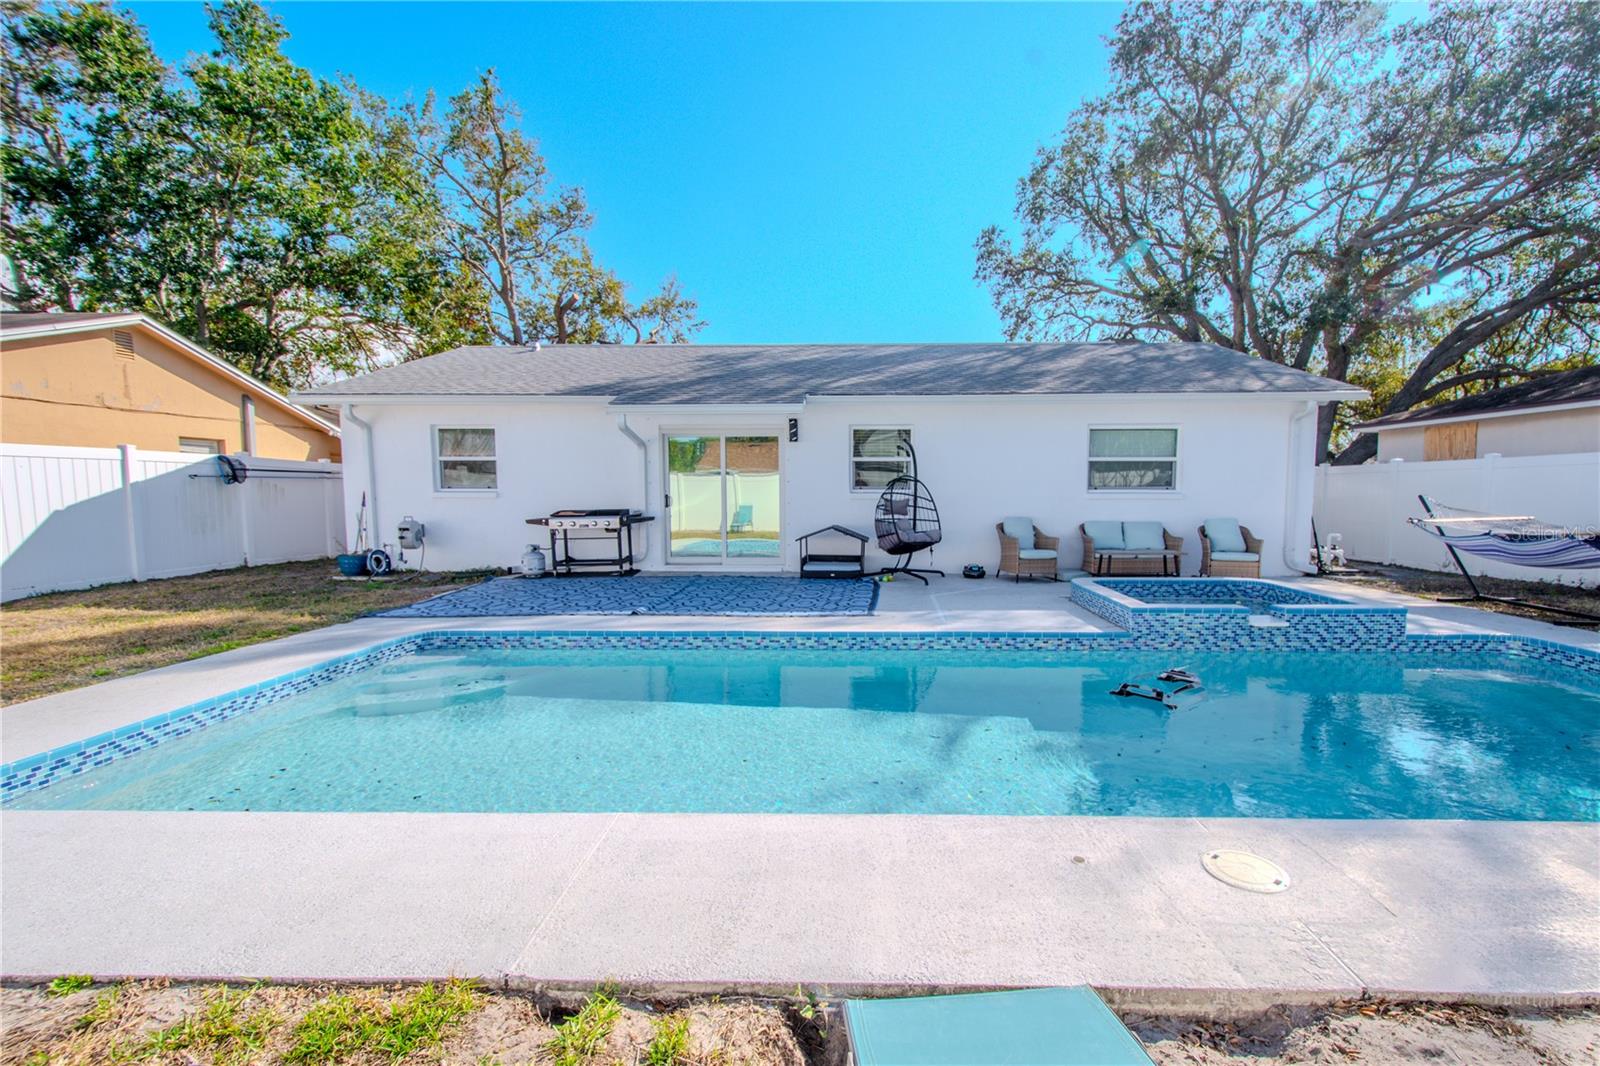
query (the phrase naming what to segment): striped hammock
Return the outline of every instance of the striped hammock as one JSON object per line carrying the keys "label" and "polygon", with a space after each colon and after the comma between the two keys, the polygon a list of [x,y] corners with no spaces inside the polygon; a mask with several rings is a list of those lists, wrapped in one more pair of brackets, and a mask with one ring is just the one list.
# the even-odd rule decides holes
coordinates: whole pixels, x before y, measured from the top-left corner
{"label": "striped hammock", "polygon": [[1600,568],[1600,529],[1579,530],[1548,525],[1531,516],[1490,515],[1446,506],[1423,497],[1422,502],[1428,517],[1407,519],[1408,523],[1440,540],[1453,549],[1485,558],[1523,566],[1554,569],[1581,569]]}

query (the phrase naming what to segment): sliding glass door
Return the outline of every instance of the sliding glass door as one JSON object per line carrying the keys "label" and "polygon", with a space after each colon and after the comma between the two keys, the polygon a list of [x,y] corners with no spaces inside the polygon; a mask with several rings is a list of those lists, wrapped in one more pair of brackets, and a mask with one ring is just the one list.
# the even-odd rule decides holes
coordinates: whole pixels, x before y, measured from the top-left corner
{"label": "sliding glass door", "polygon": [[706,434],[667,436],[665,441],[670,537],[669,561],[720,564],[727,560],[776,563],[781,559],[778,445],[777,436]]}

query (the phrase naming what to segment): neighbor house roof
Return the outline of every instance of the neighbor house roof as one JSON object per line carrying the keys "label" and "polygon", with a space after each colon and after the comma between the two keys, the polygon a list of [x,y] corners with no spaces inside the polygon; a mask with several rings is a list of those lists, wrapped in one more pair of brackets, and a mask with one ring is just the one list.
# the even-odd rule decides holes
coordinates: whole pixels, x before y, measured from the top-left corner
{"label": "neighbor house roof", "polygon": [[117,325],[136,323],[142,316],[136,313],[118,312],[26,312],[6,311],[0,314],[0,322],[5,336],[28,335],[33,336],[45,333],[80,331],[87,328],[107,328]]}
{"label": "neighbor house roof", "polygon": [[300,399],[322,403],[347,398],[510,397],[602,397],[620,405],[732,404],[799,404],[809,397],[1027,395],[1168,393],[1183,394],[1312,394],[1334,400],[1366,395],[1354,387],[1210,344],[1109,342],[1056,344],[647,345],[472,346],[459,348],[295,394]]}
{"label": "neighbor house roof", "polygon": [[317,429],[336,437],[340,434],[337,425],[292,401],[266,384],[216,356],[197,344],[146,315],[134,312],[22,312],[6,311],[0,314],[0,344],[10,341],[48,337],[123,327],[143,329],[161,338],[183,353],[231,379],[253,396],[285,411]]}
{"label": "neighbor house roof", "polygon": [[1538,376],[1518,384],[1468,396],[1458,400],[1384,416],[1354,427],[1359,431],[1374,431],[1441,421],[1519,414],[1543,408],[1600,405],[1600,365]]}

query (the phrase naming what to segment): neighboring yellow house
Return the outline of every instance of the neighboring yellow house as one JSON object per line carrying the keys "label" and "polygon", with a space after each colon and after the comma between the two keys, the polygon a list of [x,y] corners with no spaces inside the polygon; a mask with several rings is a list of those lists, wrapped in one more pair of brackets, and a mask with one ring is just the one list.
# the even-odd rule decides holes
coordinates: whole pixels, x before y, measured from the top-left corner
{"label": "neighboring yellow house", "polygon": [[108,448],[128,443],[141,450],[204,453],[244,453],[268,458],[298,460],[340,459],[338,426],[304,408],[150,318],[136,313],[6,313],[0,314],[0,442]]}

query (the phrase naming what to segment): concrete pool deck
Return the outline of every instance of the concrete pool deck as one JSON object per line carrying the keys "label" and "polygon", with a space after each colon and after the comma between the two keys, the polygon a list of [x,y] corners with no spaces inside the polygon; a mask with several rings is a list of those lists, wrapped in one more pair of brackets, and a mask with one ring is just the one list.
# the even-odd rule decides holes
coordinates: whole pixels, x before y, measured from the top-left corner
{"label": "concrete pool deck", "polygon": [[[1251,1006],[1379,993],[1542,1003],[1600,998],[1600,825],[1561,823],[923,816],[539,814],[269,814],[8,811],[0,816],[0,976],[55,975],[395,979],[466,975],[517,985],[587,983],[609,978],[657,987],[873,989],[1089,982],[1152,1004]],[[6,708],[0,715],[0,762],[18,758],[405,634],[433,629],[1106,631],[1107,624],[1068,603],[1066,585],[949,579],[928,588],[904,580],[883,588],[878,615],[864,618],[673,618],[365,619]],[[1335,594],[1408,604],[1411,632],[1499,632],[1600,648],[1593,634],[1338,584]],[[1286,893],[1264,896],[1227,887],[1201,870],[1202,851],[1243,846],[1279,863],[1294,883]]]}
{"label": "concrete pool deck", "polygon": [[[1376,994],[1542,1003],[1592,1000],[1600,988],[1600,864],[1595,826],[1530,823],[1287,821],[1064,817],[665,815],[279,814],[18,811],[3,818],[5,938],[0,943],[0,972],[13,979],[70,973],[218,978],[395,980],[461,975],[514,986],[589,984],[607,979],[664,989],[792,990],[797,983],[839,993],[893,988],[1092,983],[1150,1005],[1245,1008]],[[1280,895],[1248,893],[1211,879],[1198,860],[1205,849],[1243,846],[1278,862],[1294,883]]]}

